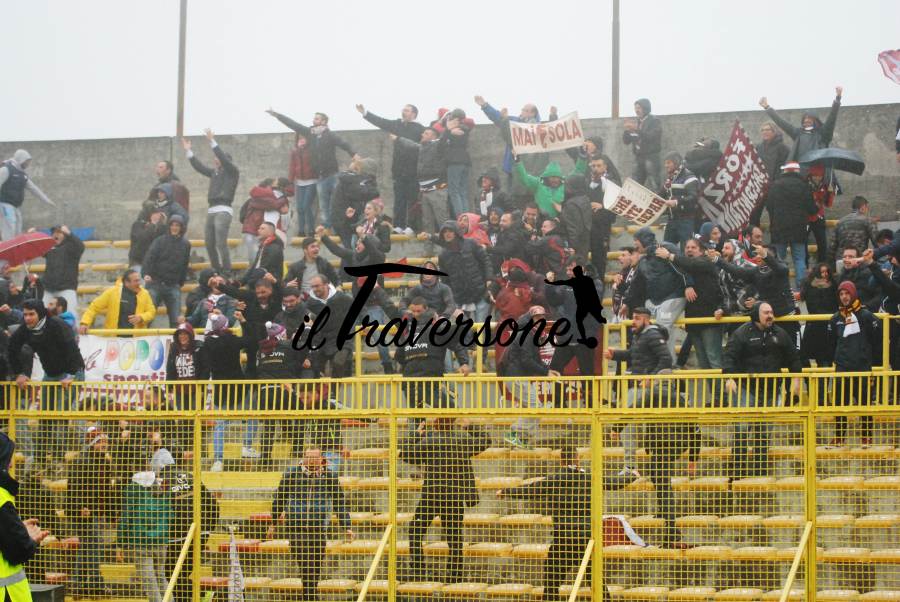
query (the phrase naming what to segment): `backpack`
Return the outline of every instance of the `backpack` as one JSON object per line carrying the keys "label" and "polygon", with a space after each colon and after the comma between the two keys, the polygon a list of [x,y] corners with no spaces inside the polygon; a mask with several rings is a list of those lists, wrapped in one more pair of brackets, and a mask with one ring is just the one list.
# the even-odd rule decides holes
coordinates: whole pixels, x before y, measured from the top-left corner
{"label": "backpack", "polygon": [[250,204],[252,199],[248,198],[241,206],[239,210],[239,222],[243,223],[245,221],[250,210]]}

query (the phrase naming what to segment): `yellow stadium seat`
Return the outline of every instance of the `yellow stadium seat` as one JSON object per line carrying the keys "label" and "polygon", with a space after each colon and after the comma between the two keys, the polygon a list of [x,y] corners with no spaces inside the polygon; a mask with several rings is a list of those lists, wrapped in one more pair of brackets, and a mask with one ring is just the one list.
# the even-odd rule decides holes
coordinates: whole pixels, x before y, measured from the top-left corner
{"label": "yellow stadium seat", "polygon": [[265,589],[269,588],[272,582],[272,579],[268,577],[253,576],[244,578],[244,587],[246,590]]}
{"label": "yellow stadium seat", "polygon": [[636,602],[657,602],[665,599],[669,591],[669,588],[656,586],[642,586],[623,590],[619,595],[625,600]]}
{"label": "yellow stadium seat", "polygon": [[100,564],[100,574],[106,583],[129,584],[134,577],[137,571],[136,565],[132,564],[122,564],[116,563],[114,564]]}
{"label": "yellow stadium seat", "polygon": [[[379,595],[387,594],[389,589],[387,580],[377,580],[373,579],[369,584],[368,593]],[[364,583],[361,581],[355,584],[354,589],[357,593],[361,592]]]}
{"label": "yellow stadium seat", "polygon": [[775,481],[774,477],[752,477],[733,481],[731,485],[734,492],[759,492],[772,491]]}
{"label": "yellow stadium seat", "polygon": [[855,590],[838,589],[840,590],[824,590],[816,592],[816,602],[855,602],[859,597],[859,592]]}
{"label": "yellow stadium seat", "polygon": [[[778,602],[781,598],[783,591],[782,589],[776,589],[764,593],[760,599],[764,602]],[[788,602],[798,602],[804,600],[807,595],[803,589],[792,588],[788,594]]]}
{"label": "yellow stadium seat", "polygon": [[488,598],[528,598],[532,596],[532,593],[535,588],[532,585],[523,583],[511,583],[507,584],[501,584],[491,585],[486,588],[483,593]]}
{"label": "yellow stadium seat", "polygon": [[269,589],[273,591],[288,592],[298,592],[303,590],[303,584],[301,578],[284,578],[271,581],[269,584]]}
{"label": "yellow stadium seat", "polygon": [[513,545],[505,542],[479,542],[466,545],[463,550],[463,555],[467,557],[502,557],[511,555]]}
{"label": "yellow stadium seat", "polygon": [[537,525],[549,525],[553,522],[551,517],[538,514],[529,514],[512,514],[499,517],[496,523],[500,525],[514,527],[527,527]]}
{"label": "yellow stadium seat", "polygon": [[686,560],[713,561],[725,560],[729,558],[732,550],[729,546],[715,545],[709,545],[705,546],[699,546],[684,550],[684,556]]}
{"label": "yellow stadium seat", "polygon": [[529,544],[522,544],[515,546],[511,552],[513,558],[547,559],[550,545],[541,543],[533,543]]}
{"label": "yellow stadium seat", "polygon": [[290,540],[282,539],[280,540],[270,540],[261,542],[259,546],[259,552],[266,554],[286,554],[290,552]]}
{"label": "yellow stadium seat", "polygon": [[478,598],[488,587],[488,583],[472,582],[460,582],[446,585],[441,588],[441,593],[453,599],[458,598]]}
{"label": "yellow stadium seat", "polygon": [[900,590],[876,590],[874,591],[868,592],[859,596],[859,602],[896,602],[900,601]]}
{"label": "yellow stadium seat", "polygon": [[718,519],[717,523],[720,528],[725,529],[752,529],[758,527],[762,524],[762,516],[758,515],[733,515],[731,516],[724,516]]}
{"label": "yellow stadium seat", "polygon": [[423,582],[408,582],[398,584],[396,591],[401,594],[420,596],[432,596],[441,591],[444,583],[429,581]]}
{"label": "yellow stadium seat", "polygon": [[721,602],[752,602],[761,599],[763,592],[761,589],[751,588],[733,588],[717,592],[714,596],[714,600]]}
{"label": "yellow stadium seat", "polygon": [[348,593],[354,591],[357,581],[350,579],[326,579],[318,582],[317,587],[318,592],[322,593],[341,594]]}
{"label": "yellow stadium seat", "polygon": [[[579,588],[575,598],[584,599],[591,599],[592,595],[591,587],[583,586]],[[561,585],[559,589],[559,597],[567,601],[570,596],[572,591],[572,584]]]}
{"label": "yellow stadium seat", "polygon": [[866,548],[842,547],[844,548],[837,548],[825,549],[821,554],[817,554],[817,557],[820,562],[833,563],[863,563],[868,561],[870,556],[870,550]]}
{"label": "yellow stadium seat", "polygon": [[463,525],[472,527],[476,526],[481,527],[489,527],[498,523],[501,518],[499,514],[495,513],[466,513],[463,518]]}
{"label": "yellow stadium seat", "polygon": [[716,588],[706,587],[686,587],[670,591],[667,596],[667,600],[671,602],[706,602],[712,599],[716,592]]}
{"label": "yellow stadium seat", "polygon": [[767,546],[747,546],[732,550],[729,559],[737,561],[768,561],[773,562],[777,560],[777,552],[776,548]]}

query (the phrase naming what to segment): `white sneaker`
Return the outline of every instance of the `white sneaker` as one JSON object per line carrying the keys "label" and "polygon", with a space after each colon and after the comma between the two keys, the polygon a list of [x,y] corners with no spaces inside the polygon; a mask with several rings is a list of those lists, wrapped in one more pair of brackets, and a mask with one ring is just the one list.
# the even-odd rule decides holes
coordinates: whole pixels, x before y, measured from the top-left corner
{"label": "white sneaker", "polygon": [[411,238],[415,236],[415,233],[412,228],[408,227],[403,230],[403,234]]}
{"label": "white sneaker", "polygon": [[223,470],[223,462],[221,461],[215,461],[212,466],[210,470],[212,471],[210,472],[222,472]]}
{"label": "white sneaker", "polygon": [[252,447],[243,446],[241,452],[241,457],[247,459],[256,459],[260,458],[260,453]]}
{"label": "white sneaker", "polygon": [[400,235],[406,234],[405,233],[405,232],[402,228],[398,227],[394,227],[396,228],[393,228],[393,233]]}

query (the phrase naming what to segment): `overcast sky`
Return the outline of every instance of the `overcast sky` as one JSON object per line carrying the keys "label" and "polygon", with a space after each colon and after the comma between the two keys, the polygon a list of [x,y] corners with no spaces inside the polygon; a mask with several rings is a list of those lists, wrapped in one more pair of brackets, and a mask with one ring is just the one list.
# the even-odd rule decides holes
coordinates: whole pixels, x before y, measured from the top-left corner
{"label": "overcast sky", "polygon": [[[308,123],[314,110],[329,113],[333,130],[369,128],[353,108],[358,101],[378,114],[396,116],[404,102],[417,104],[422,120],[429,120],[439,106],[459,106],[485,123],[471,96],[481,94],[494,104],[517,112],[523,102],[536,102],[544,114],[552,103],[563,113],[577,109],[582,117],[610,116],[611,0],[401,2],[397,1],[189,0],[185,131],[193,136],[208,126],[221,133],[273,132],[285,129],[263,112],[268,106]],[[845,86],[845,105],[900,101],[900,86],[885,78],[875,58],[880,51],[900,47],[900,0],[715,1],[622,0],[621,96],[623,114],[631,114],[631,101],[644,95],[652,100],[655,113],[664,114],[754,109],[761,94],[777,109],[829,105],[837,83]],[[3,3],[3,92],[0,96],[0,140],[26,140],[160,136],[175,134],[178,20],[178,0],[29,0]]]}

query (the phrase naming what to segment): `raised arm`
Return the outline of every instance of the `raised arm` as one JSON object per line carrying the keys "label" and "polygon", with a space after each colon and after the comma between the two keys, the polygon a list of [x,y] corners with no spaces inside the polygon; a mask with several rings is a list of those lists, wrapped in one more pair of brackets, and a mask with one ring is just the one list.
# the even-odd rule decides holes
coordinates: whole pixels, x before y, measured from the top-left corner
{"label": "raised arm", "polygon": [[26,183],[26,188],[35,196],[40,200],[45,203],[55,207],[56,205],[34,182],[34,181],[29,178]]}
{"label": "raised arm", "polygon": [[777,113],[768,103],[766,97],[762,97],[759,103],[766,113],[775,123],[781,129],[791,138],[794,139],[799,135],[799,129],[788,122]]}
{"label": "raised arm", "polygon": [[283,124],[292,130],[305,136],[309,136],[311,132],[309,127],[303,125],[284,115],[269,109],[266,112],[277,119]]}
{"label": "raised arm", "polygon": [[836,123],[841,102],[843,88],[839,86],[835,88],[836,95],[829,113],[822,127],[822,131],[820,137],[821,142],[826,145],[830,144],[833,137],[834,130]]}

